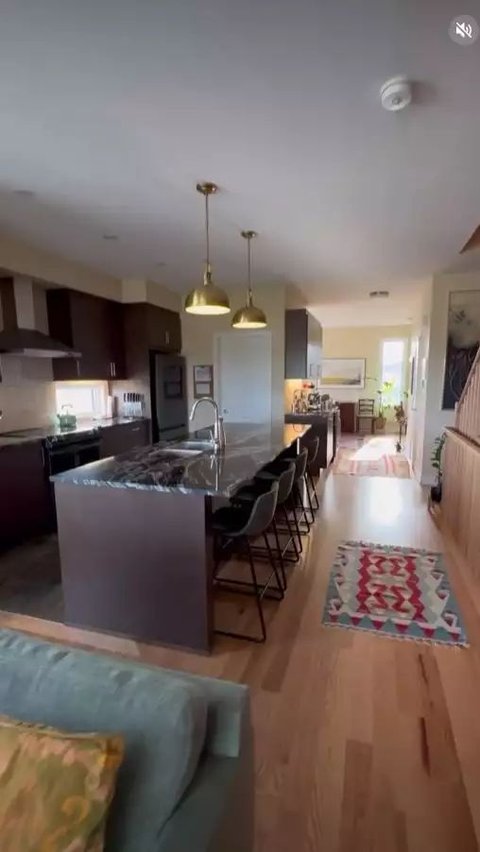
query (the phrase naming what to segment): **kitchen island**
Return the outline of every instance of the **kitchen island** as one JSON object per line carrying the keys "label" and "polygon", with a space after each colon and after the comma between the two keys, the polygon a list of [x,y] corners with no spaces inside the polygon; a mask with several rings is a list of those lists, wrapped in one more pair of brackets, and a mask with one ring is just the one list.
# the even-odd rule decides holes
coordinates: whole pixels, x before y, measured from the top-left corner
{"label": "kitchen island", "polygon": [[215,501],[231,497],[240,486],[302,437],[310,426],[271,424],[226,424],[226,448],[218,455],[208,448],[189,448],[186,442],[154,444],[72,470],[54,477],[65,616],[68,624],[127,635],[141,641],[175,645],[207,652],[211,649],[213,634],[213,543],[209,523]]}

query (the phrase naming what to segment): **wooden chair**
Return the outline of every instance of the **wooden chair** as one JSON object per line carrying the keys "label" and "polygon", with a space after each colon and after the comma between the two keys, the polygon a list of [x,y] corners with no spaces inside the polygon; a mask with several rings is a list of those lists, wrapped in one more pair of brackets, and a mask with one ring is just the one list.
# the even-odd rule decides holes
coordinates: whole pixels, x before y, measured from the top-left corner
{"label": "wooden chair", "polygon": [[375,423],[376,419],[375,408],[375,399],[359,399],[357,404],[356,421],[356,432],[365,433],[363,429],[360,428],[362,421],[370,421],[370,433],[375,435]]}

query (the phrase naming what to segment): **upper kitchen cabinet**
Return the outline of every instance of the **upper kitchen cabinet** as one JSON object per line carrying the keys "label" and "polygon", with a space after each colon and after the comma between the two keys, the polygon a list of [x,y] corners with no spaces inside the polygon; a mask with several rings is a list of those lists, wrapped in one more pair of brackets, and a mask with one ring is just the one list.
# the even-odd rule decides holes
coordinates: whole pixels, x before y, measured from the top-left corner
{"label": "upper kitchen cabinet", "polygon": [[126,367],[128,378],[137,379],[144,379],[150,375],[150,352],[179,353],[182,346],[180,314],[146,303],[132,303],[124,305],[124,323],[125,335]]}
{"label": "upper kitchen cabinet", "polygon": [[81,354],[81,359],[56,359],[52,362],[55,380],[107,380],[125,378],[125,363],[123,329],[123,304],[69,289],[52,289],[47,292],[47,306],[50,334]]}
{"label": "upper kitchen cabinet", "polygon": [[307,310],[303,309],[286,310],[285,321],[285,379],[316,379],[320,377],[321,371],[322,347],[322,326]]}

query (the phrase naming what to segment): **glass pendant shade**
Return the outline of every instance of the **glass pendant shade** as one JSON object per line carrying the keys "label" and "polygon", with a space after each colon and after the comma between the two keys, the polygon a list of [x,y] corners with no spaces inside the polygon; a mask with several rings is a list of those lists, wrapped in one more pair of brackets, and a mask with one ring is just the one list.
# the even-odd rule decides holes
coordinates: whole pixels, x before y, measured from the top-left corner
{"label": "glass pendant shade", "polygon": [[209,256],[209,220],[208,201],[209,195],[215,193],[217,189],[216,185],[212,183],[207,183],[203,184],[197,184],[197,191],[201,192],[205,197],[206,246],[207,250],[207,255],[206,266],[204,274],[203,286],[195,288],[187,295],[184,305],[185,311],[191,314],[200,315],[222,315],[230,312],[230,306],[227,294],[213,282]]}
{"label": "glass pendant shade", "polygon": [[244,329],[242,330],[265,328],[267,325],[267,320],[264,312],[253,304],[253,296],[251,284],[251,239],[257,236],[256,231],[242,231],[241,234],[247,240],[248,250],[248,284],[246,305],[238,310],[237,310],[232,319],[232,327],[238,329]]}

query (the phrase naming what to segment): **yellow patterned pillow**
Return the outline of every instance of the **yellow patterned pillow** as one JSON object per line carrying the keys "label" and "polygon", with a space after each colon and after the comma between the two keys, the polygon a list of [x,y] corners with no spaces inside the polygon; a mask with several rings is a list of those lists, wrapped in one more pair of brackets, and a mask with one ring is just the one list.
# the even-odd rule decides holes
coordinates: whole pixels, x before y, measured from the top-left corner
{"label": "yellow patterned pillow", "polygon": [[107,812],[113,796],[117,772],[123,757],[122,737],[98,734],[71,734],[53,729],[17,721],[0,715],[0,852],[102,852],[104,845],[104,835]]}

